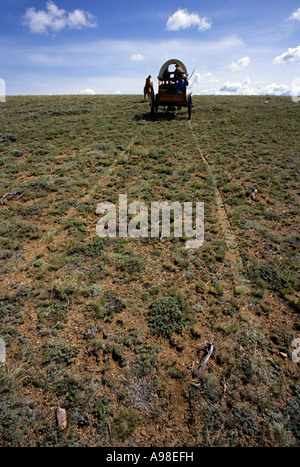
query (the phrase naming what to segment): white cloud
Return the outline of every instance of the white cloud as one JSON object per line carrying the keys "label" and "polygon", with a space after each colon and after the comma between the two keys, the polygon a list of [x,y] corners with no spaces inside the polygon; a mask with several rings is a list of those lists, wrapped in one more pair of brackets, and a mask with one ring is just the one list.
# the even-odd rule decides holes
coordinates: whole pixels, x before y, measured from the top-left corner
{"label": "white cloud", "polygon": [[228,81],[219,89],[219,94],[232,95],[230,94],[241,95],[264,95],[287,96],[292,95],[292,89],[289,85],[283,84],[272,83],[267,85],[263,85],[256,83],[252,83],[250,79],[245,80],[247,81],[241,82],[232,82]]}
{"label": "white cloud", "polygon": [[166,27],[168,31],[177,31],[180,29],[186,29],[194,26],[198,26],[199,31],[206,30],[211,28],[211,24],[206,17],[201,18],[197,13],[190,13],[185,9],[178,9],[173,15],[169,17]]}
{"label": "white cloud", "polygon": [[292,82],[291,93],[293,101],[297,103],[300,102],[300,78],[294,78]]}
{"label": "white cloud", "polygon": [[145,56],[141,54],[134,54],[130,56],[130,60],[135,61],[141,61],[145,60]]}
{"label": "white cloud", "polygon": [[280,84],[272,83],[264,88],[263,90],[263,94],[266,95],[275,95],[280,96],[287,95],[291,95],[291,90],[290,86],[282,84]]}
{"label": "white cloud", "polygon": [[67,23],[70,28],[81,29],[87,27],[96,27],[95,18],[91,13],[81,10],[77,9],[72,12],[68,14]]}
{"label": "white cloud", "polygon": [[289,64],[296,63],[300,62],[300,46],[299,46],[295,48],[289,48],[288,51],[276,57],[273,61],[274,64]]}
{"label": "white cloud", "polygon": [[198,82],[209,79],[212,77],[212,73],[210,72],[205,73],[201,75],[199,72],[195,72],[194,76],[193,81]]}
{"label": "white cloud", "polygon": [[299,9],[293,12],[293,13],[288,19],[292,20],[296,20],[300,21],[300,8],[297,8]]}
{"label": "white cloud", "polygon": [[233,83],[229,81],[227,81],[220,90],[221,93],[236,94],[243,94],[248,91],[248,86],[245,85],[240,82],[235,82]]}
{"label": "white cloud", "polygon": [[82,91],[80,91],[80,94],[89,95],[95,95],[95,91],[92,89],[86,88],[88,89],[86,89]]}
{"label": "white cloud", "polygon": [[4,79],[0,78],[0,102],[6,102],[6,84]]}
{"label": "white cloud", "polygon": [[214,78],[213,74],[210,72],[204,73],[202,74],[198,72],[195,72],[189,81],[189,91],[194,93],[195,94],[206,94],[207,92],[208,91],[203,89],[204,86],[209,86],[213,83],[218,83],[219,81],[218,79]]}
{"label": "white cloud", "polygon": [[36,11],[34,7],[28,8],[24,17],[23,24],[29,27],[31,33],[46,33],[49,31],[57,32],[67,27],[71,29],[79,29],[96,26],[95,17],[90,13],[78,9],[68,13],[65,9],[60,9],[51,1],[46,2],[46,11],[44,10]]}
{"label": "white cloud", "polygon": [[228,67],[231,71],[236,72],[234,71],[239,71],[249,66],[251,61],[250,62],[250,57],[246,56],[237,61],[230,64]]}

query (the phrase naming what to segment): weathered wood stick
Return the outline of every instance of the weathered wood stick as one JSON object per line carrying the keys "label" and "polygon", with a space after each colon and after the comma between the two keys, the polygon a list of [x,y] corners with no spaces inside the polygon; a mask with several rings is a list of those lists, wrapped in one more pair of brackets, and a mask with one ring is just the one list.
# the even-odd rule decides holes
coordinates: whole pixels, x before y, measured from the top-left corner
{"label": "weathered wood stick", "polygon": [[205,343],[208,344],[208,348],[207,353],[199,369],[200,373],[204,372],[205,367],[213,351],[213,340],[212,338],[211,342]]}
{"label": "weathered wood stick", "polygon": [[6,204],[7,200],[9,200],[13,198],[14,197],[19,196],[19,199],[23,194],[23,190],[19,189],[16,189],[16,190],[10,193],[5,193],[2,197],[0,203],[1,201],[1,205]]}

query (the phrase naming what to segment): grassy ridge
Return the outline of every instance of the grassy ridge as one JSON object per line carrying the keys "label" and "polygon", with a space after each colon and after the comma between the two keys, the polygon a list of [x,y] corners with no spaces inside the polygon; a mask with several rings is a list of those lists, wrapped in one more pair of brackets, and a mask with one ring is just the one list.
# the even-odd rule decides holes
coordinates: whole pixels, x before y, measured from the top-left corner
{"label": "grassy ridge", "polygon": [[[186,109],[171,111],[160,110],[153,120],[150,116],[150,107],[138,96],[47,96],[41,97],[10,97],[0,106],[1,222],[0,336],[6,343],[7,359],[0,367],[0,446],[299,446],[299,365],[292,360],[292,343],[299,335],[299,106],[289,98],[241,96],[195,96],[192,120],[188,122]],[[186,250],[184,238],[148,239],[101,239],[96,236],[96,207],[102,200],[117,203],[121,193],[128,194],[128,202],[143,201],[148,207],[154,201],[205,202],[205,240],[202,249]],[[55,410],[59,406],[67,409],[68,428],[61,432],[56,425]],[[214,350],[203,374],[199,372],[207,344],[213,337]]]}

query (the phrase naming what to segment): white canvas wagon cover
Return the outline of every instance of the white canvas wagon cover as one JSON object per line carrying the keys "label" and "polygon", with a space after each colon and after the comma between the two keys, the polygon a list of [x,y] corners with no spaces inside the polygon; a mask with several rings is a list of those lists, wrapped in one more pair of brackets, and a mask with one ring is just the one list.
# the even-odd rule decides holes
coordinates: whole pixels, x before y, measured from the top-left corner
{"label": "white canvas wagon cover", "polygon": [[158,77],[159,80],[162,80],[163,73],[166,71],[169,66],[178,64],[182,69],[184,71],[185,75],[188,75],[187,70],[184,64],[180,60],[174,59],[170,59],[163,64],[160,70]]}

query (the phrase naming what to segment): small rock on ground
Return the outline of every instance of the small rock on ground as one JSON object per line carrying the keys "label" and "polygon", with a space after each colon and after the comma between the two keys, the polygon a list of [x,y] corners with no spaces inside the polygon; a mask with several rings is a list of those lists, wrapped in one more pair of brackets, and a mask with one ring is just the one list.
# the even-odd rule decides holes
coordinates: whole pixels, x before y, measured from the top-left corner
{"label": "small rock on ground", "polygon": [[66,410],[62,408],[59,407],[57,410],[57,424],[60,430],[65,430],[67,426],[67,417]]}

